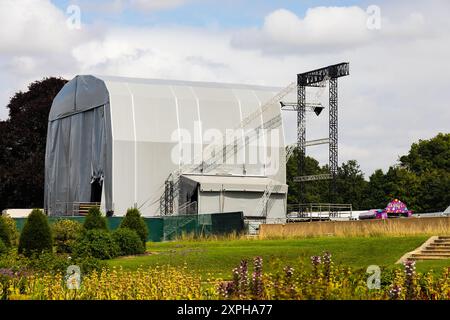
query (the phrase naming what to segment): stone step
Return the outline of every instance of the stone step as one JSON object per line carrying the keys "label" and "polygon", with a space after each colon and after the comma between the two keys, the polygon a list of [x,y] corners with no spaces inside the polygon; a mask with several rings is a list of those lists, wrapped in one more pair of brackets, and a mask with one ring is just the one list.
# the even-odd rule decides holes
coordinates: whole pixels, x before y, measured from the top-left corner
{"label": "stone step", "polygon": [[446,252],[450,253],[450,248],[444,247],[427,247],[421,251],[425,251],[442,252]]}
{"label": "stone step", "polygon": [[446,254],[450,255],[450,251],[442,250],[423,250],[418,254],[429,254],[427,253],[436,254],[441,254],[448,255]]}
{"label": "stone step", "polygon": [[450,236],[438,236],[439,239],[445,239],[443,240],[447,239],[450,239]]}
{"label": "stone step", "polygon": [[428,245],[433,246],[441,246],[445,247],[450,246],[450,244],[446,243],[433,243],[435,242],[431,243]]}
{"label": "stone step", "polygon": [[408,259],[415,260],[437,260],[450,259],[450,257],[433,256],[423,255],[415,255],[417,256],[411,257]]}
{"label": "stone step", "polygon": [[450,244],[450,239],[437,239],[433,242],[435,243],[448,244]]}
{"label": "stone step", "polygon": [[449,254],[445,254],[425,253],[422,253],[418,254],[412,254],[411,257],[414,258],[432,257],[435,257],[441,259],[450,259],[450,255]]}

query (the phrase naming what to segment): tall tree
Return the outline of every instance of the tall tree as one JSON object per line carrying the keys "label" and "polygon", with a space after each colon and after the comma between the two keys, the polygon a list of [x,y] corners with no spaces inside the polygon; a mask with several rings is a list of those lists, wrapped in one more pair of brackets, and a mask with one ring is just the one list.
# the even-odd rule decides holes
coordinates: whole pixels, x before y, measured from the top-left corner
{"label": "tall tree", "polygon": [[401,156],[399,160],[401,165],[406,168],[417,174],[420,174],[428,170],[434,169],[450,171],[450,134],[439,133],[437,136],[428,140],[420,140],[416,143],[413,143],[407,155]]}
{"label": "tall tree", "polygon": [[[287,183],[289,187],[288,194],[288,204],[298,204],[298,183],[293,181],[294,177],[298,176],[298,151],[296,148],[288,161],[286,167],[286,173]],[[328,189],[326,181],[315,181],[313,182],[308,182],[306,186],[306,193],[305,197],[307,203],[318,203],[327,201],[328,193]],[[311,175],[325,173],[327,168],[321,168],[318,161],[306,155],[305,160],[305,175]]]}
{"label": "tall tree", "polygon": [[9,111],[9,118],[5,121],[0,121],[0,209],[16,207],[20,208],[43,207],[45,151],[48,116],[53,99],[67,81],[63,79],[51,77],[31,83],[26,92],[17,92],[11,99],[7,107]]}
{"label": "tall tree", "polygon": [[380,169],[376,171],[370,178],[367,193],[367,207],[374,208],[383,208],[388,202],[394,198],[398,198],[406,203],[409,208],[417,212],[438,212],[444,210],[450,203],[450,134],[445,134],[441,133],[436,136],[428,140],[421,140],[417,143],[413,143],[408,153],[400,157],[398,165],[391,166],[385,175]]}
{"label": "tall tree", "polygon": [[370,176],[366,191],[366,198],[364,202],[363,208],[369,209],[372,208],[382,208],[386,206],[386,204],[389,200],[387,193],[386,183],[386,179],[385,175],[381,169],[378,169]]}
{"label": "tall tree", "polygon": [[352,204],[353,208],[357,210],[364,208],[365,197],[366,199],[367,182],[364,178],[364,175],[360,168],[360,167],[356,160],[350,160],[341,165],[338,169],[337,184],[337,191],[338,195],[337,202],[342,203]]}

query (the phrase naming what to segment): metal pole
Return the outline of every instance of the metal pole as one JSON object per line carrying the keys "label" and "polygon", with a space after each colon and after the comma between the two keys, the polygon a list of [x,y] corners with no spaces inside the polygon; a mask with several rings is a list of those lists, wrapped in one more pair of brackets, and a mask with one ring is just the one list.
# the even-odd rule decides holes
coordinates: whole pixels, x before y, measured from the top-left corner
{"label": "metal pole", "polygon": [[332,179],[330,180],[329,191],[330,203],[335,203],[336,201],[337,190],[336,187],[336,179],[338,171],[338,78],[331,78],[329,81],[329,143],[329,160],[330,174],[332,175]]}
{"label": "metal pole", "polygon": [[[297,138],[298,160],[298,176],[305,176],[305,163],[306,141],[306,87],[299,84],[297,87],[298,92],[297,93],[298,104],[297,111]],[[298,189],[298,197],[299,209],[302,210],[300,205],[305,203],[305,183],[299,180]]]}

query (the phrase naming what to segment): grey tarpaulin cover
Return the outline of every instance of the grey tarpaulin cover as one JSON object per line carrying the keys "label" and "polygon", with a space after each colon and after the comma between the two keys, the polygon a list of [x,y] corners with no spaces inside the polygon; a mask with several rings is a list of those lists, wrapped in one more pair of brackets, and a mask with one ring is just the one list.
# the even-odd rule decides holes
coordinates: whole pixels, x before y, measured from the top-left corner
{"label": "grey tarpaulin cover", "polygon": [[[213,130],[225,134],[226,130],[235,128],[246,117],[256,112],[281,89],[279,88],[247,85],[129,78],[80,75],[68,82],[54,99],[49,116],[45,172],[45,207],[51,215],[70,214],[75,202],[101,202],[102,210],[113,211],[115,215],[123,215],[129,207],[137,206],[145,216],[159,215],[159,200],[164,190],[164,182],[171,172],[186,166],[185,156],[190,154],[197,159],[206,160],[204,150],[209,145],[208,134]],[[212,180],[221,175],[269,178],[263,181],[275,181],[282,186],[286,184],[284,138],[281,120],[277,125],[279,136],[271,137],[263,135],[264,143],[258,146],[258,162],[252,162],[245,156],[244,163],[218,165],[206,173],[198,170],[198,163],[194,163],[189,169],[183,170],[183,174],[208,175]],[[247,215],[265,190],[260,186],[258,190],[236,189],[227,199],[225,206],[227,211],[242,211]],[[281,117],[280,105],[273,105],[263,111],[246,126],[253,128],[265,128],[266,123]],[[274,193],[273,215],[280,217],[285,215],[287,189],[281,193]],[[217,192],[200,191],[199,208],[217,208]],[[236,141],[242,145],[243,137],[238,136]],[[210,180],[201,182],[200,186],[210,184]],[[276,164],[276,172],[270,170]],[[245,203],[247,208],[241,209]]]}
{"label": "grey tarpaulin cover", "polygon": [[49,116],[46,156],[45,193],[44,205],[50,214],[65,214],[71,212],[74,202],[91,202],[91,185],[93,181],[100,180],[104,188],[105,210],[113,210],[112,201],[112,186],[110,177],[105,177],[104,173],[111,171],[111,139],[111,129],[110,122],[107,118],[109,107],[109,94],[104,82],[92,76],[78,76],[73,80],[67,83],[54,99]]}

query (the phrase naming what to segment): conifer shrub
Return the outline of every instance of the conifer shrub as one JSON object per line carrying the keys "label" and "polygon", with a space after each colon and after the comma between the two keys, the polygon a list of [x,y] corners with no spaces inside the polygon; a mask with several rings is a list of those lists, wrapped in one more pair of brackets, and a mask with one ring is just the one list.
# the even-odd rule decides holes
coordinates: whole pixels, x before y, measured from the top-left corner
{"label": "conifer shrub", "polygon": [[47,217],[41,210],[37,209],[33,209],[26,221],[19,240],[19,245],[18,250],[19,254],[23,254],[28,257],[30,257],[35,254],[40,254],[44,252],[52,252],[52,248],[53,244],[51,230],[48,222]]}
{"label": "conifer shrub", "polygon": [[145,249],[146,244],[148,235],[148,230],[147,226],[138,209],[136,208],[131,208],[127,210],[127,212],[120,225],[120,228],[127,228],[133,230],[137,233],[141,240]]}
{"label": "conifer shrub", "polygon": [[115,242],[118,246],[120,250],[120,255],[123,256],[141,254],[145,253],[145,248],[141,240],[136,231],[126,228],[119,228],[113,232],[113,238]]}
{"label": "conifer shrub", "polygon": [[8,215],[2,215],[1,217],[6,224],[8,229],[9,229],[10,240],[10,244],[13,246],[18,246],[19,236],[20,235],[17,228],[16,223],[14,219]]}
{"label": "conifer shrub", "polygon": [[0,216],[0,239],[5,246],[9,247],[11,244],[11,234],[10,229],[6,222],[6,219],[2,216]]}
{"label": "conifer shrub", "polygon": [[101,230],[108,230],[107,225],[106,219],[102,214],[99,208],[97,207],[93,207],[91,208],[90,208],[84,222],[83,227],[86,230],[100,229]]}
{"label": "conifer shrub", "polygon": [[0,256],[8,252],[8,248],[7,247],[4,243],[2,239],[0,239]]}
{"label": "conifer shrub", "polygon": [[90,257],[102,260],[111,259],[120,255],[120,249],[114,240],[111,233],[106,230],[98,229],[86,230],[81,237],[77,241],[72,248],[73,254],[76,258],[81,258]]}

